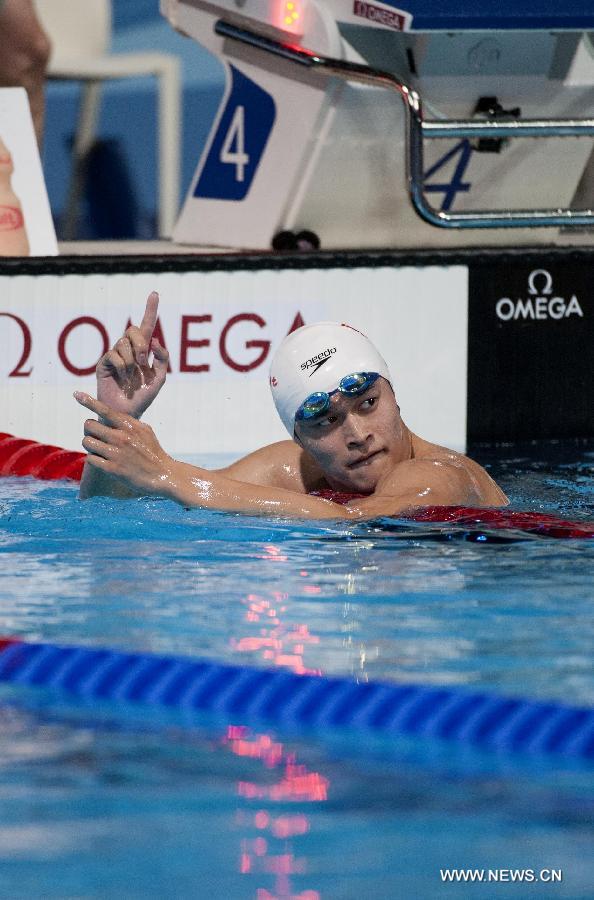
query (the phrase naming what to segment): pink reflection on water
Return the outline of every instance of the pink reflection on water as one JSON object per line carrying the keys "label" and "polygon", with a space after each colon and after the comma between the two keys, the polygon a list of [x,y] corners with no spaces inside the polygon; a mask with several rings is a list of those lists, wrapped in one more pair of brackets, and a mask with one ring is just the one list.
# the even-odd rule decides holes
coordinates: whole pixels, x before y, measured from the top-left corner
{"label": "pink reflection on water", "polygon": [[[274,890],[270,891],[263,887],[257,888],[256,897],[260,900],[321,900],[320,892],[310,889],[294,894],[291,887],[291,876],[307,874],[307,860],[304,856],[296,857],[292,851],[290,840],[308,833],[310,829],[309,818],[302,812],[292,814],[284,812],[278,815],[262,808],[251,814],[238,812],[238,821],[245,826],[253,826],[255,833],[253,837],[246,837],[241,840],[239,863],[239,873],[253,875],[264,874],[274,877]],[[294,752],[285,750],[284,745],[267,734],[252,733],[246,726],[228,726],[223,743],[237,756],[260,760],[268,769],[279,768],[279,779],[275,782],[262,784],[251,781],[239,781],[237,787],[238,795],[248,800],[264,799],[270,802],[292,802],[307,803],[325,801],[328,796],[329,780],[320,773],[311,771],[304,765],[298,763]]]}
{"label": "pink reflection on water", "polygon": [[[272,592],[272,600],[254,593],[249,593],[243,602],[247,607],[245,621],[251,624],[260,623],[258,633],[232,639],[231,644],[234,650],[240,653],[260,653],[262,658],[278,667],[289,669],[297,674],[322,675],[322,670],[306,666],[303,659],[306,646],[319,643],[319,637],[310,633],[306,623],[288,626],[283,624],[282,616],[286,611],[287,594],[282,592]],[[313,585],[305,585],[308,592],[315,593],[321,590]]]}
{"label": "pink reflection on water", "polygon": [[256,900],[320,900],[320,895],[317,891],[309,890],[304,891],[298,894],[283,895],[282,897],[278,894],[272,894],[264,889],[258,889],[256,895]]}
{"label": "pink reflection on water", "polygon": [[[319,891],[309,889],[295,894],[291,887],[291,876],[307,873],[307,858],[293,855],[291,841],[308,833],[310,829],[309,817],[301,811],[276,815],[267,809],[258,809],[244,820],[244,812],[238,812],[238,821],[245,828],[254,828],[252,835],[241,840],[239,869],[242,874],[274,876],[274,889],[257,888],[256,900],[320,900]],[[245,802],[288,803],[302,804],[324,802],[328,799],[329,780],[320,773],[311,771],[297,762],[295,753],[287,751],[283,745],[267,734],[255,734],[246,727],[233,725],[228,728],[224,743],[234,755],[260,761],[267,770],[278,769],[278,779],[272,783],[244,779],[237,783],[237,793]],[[246,607],[244,621],[249,624],[249,633],[232,640],[232,648],[239,653],[255,653],[268,662],[297,674],[322,675],[321,670],[305,666],[304,658],[305,649],[320,642],[319,636],[311,634],[306,623],[282,623],[289,601],[289,594],[273,590],[266,596],[250,592],[242,602]],[[258,558],[275,563],[287,562],[287,556],[274,544],[267,544]],[[312,595],[322,593],[318,585],[307,583],[301,586],[301,593]],[[302,570],[301,575],[308,578],[308,573]]]}
{"label": "pink reflection on water", "polygon": [[256,558],[264,559],[273,562],[283,562],[287,561],[288,557],[282,553],[281,549],[271,544],[264,545],[262,554],[256,554]]}

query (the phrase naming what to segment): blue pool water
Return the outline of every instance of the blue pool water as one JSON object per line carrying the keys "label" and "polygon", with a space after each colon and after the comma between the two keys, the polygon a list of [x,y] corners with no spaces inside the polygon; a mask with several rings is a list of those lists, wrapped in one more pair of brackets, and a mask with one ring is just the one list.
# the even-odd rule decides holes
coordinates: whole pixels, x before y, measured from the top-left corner
{"label": "blue pool water", "polygon": [[[48,694],[2,687],[0,698],[0,897],[138,897],[273,898],[512,897],[591,897],[594,872],[591,849],[594,814],[594,774],[589,766],[482,753],[466,748],[318,730],[315,734],[289,733],[241,721],[195,720],[191,724],[144,709],[94,708]],[[162,500],[78,502],[75,484],[4,478],[0,483],[0,632],[37,640],[202,657],[235,664],[365,680],[440,684],[591,706],[594,702],[592,583],[594,541],[553,540],[505,532],[501,543],[472,542],[462,528],[383,521],[361,524],[294,522],[182,509]],[[517,508],[557,513],[571,519],[594,519],[594,453],[573,447],[492,458],[492,470]],[[444,884],[439,869],[563,869],[562,883]]]}

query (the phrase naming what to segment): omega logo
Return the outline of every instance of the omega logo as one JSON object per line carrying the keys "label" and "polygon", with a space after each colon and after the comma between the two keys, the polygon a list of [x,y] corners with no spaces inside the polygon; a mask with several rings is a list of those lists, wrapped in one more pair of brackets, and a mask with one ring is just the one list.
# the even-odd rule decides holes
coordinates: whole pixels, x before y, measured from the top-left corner
{"label": "omega logo", "polygon": [[[255,312],[241,312],[232,316],[214,333],[213,314],[181,315],[178,328],[179,367],[173,370],[180,373],[208,373],[219,359],[227,367],[237,373],[246,373],[263,365],[270,353],[271,341],[267,335],[268,322]],[[59,361],[62,367],[73,375],[83,377],[93,374],[99,358],[109,349],[111,342],[106,326],[101,320],[92,316],[77,316],[64,326],[57,337],[57,360],[52,356],[50,366]],[[34,334],[30,325],[25,319],[11,312],[0,311],[0,326],[5,318],[13,321],[19,330],[22,343],[18,361],[8,373],[9,378],[30,377],[33,371],[31,363],[34,345]],[[81,327],[88,334],[90,328],[99,338],[98,350],[91,349],[91,357],[82,361],[75,358],[88,350],[86,339],[80,337]],[[167,346],[160,319],[157,319],[154,334],[163,346]],[[305,323],[298,311],[287,333],[291,332]],[[170,331],[168,344],[173,349],[174,338]],[[127,325],[117,330],[118,335],[131,324],[129,319]],[[15,346],[20,342],[17,336]]]}
{"label": "omega logo", "polygon": [[531,272],[528,279],[528,297],[524,299],[519,298],[515,301],[507,297],[502,297],[497,301],[495,309],[497,317],[503,321],[523,319],[540,320],[552,319],[559,320],[574,315],[584,318],[584,314],[576,295],[572,295],[569,301],[559,296],[553,296],[553,280],[551,275],[547,270],[538,269]]}

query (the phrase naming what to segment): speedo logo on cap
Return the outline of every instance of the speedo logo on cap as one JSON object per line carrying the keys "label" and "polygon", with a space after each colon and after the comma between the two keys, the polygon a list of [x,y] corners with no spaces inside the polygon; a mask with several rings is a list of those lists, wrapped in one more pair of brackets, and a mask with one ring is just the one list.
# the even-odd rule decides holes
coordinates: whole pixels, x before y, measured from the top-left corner
{"label": "speedo logo on cap", "polygon": [[309,378],[323,365],[325,364],[336,351],[336,347],[328,348],[302,363],[300,367],[303,372],[309,369],[313,370],[309,373]]}

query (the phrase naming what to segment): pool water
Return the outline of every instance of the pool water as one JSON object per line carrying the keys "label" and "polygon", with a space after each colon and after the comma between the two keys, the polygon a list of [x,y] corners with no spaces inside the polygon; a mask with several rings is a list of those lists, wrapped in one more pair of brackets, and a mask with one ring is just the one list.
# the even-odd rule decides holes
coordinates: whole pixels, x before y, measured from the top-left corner
{"label": "pool water", "polygon": [[[288,733],[240,721],[196,720],[189,724],[145,708],[89,707],[48,693],[4,687],[0,693],[0,880],[2,897],[35,897],[330,898],[536,896],[591,897],[594,872],[591,849],[594,814],[594,774],[588,765],[490,755],[462,747],[371,738],[344,732]],[[161,500],[79,502],[74,484],[0,479],[0,632],[29,639],[182,655],[316,675],[443,685],[592,706],[594,699],[592,580],[594,540],[557,540],[509,532],[493,543],[471,541],[465,529],[383,519],[354,525],[257,518],[182,508]],[[576,520],[594,520],[594,452],[584,445],[492,453],[487,463],[516,508],[555,513]],[[564,870],[561,883],[445,884],[439,869],[454,868]]]}

